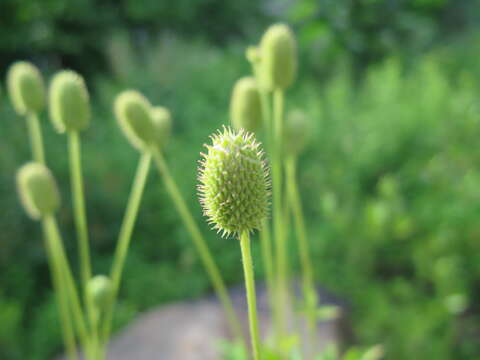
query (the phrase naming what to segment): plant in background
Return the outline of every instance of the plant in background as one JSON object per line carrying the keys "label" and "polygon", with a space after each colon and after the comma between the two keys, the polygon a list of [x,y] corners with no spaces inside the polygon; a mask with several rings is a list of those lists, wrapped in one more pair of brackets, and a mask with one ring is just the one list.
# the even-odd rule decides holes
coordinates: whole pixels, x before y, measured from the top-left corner
{"label": "plant in background", "polygon": [[26,118],[33,158],[36,162],[45,163],[45,159],[41,127],[39,121],[38,115],[43,109],[45,105],[45,92],[44,83],[41,75],[37,68],[31,63],[23,61],[19,61],[10,66],[7,75],[7,84],[8,90],[12,104],[17,114]]}
{"label": "plant in background", "polygon": [[208,150],[201,165],[199,179],[201,185],[199,186],[200,198],[205,213],[216,232],[222,232],[223,236],[232,234],[240,239],[246,288],[253,358],[257,360],[261,359],[260,348],[260,339],[257,314],[254,275],[250,247],[250,232],[261,228],[263,220],[267,217],[269,193],[268,175],[261,150],[252,133],[247,133],[242,129],[236,132],[225,127],[222,132],[212,136],[212,145],[207,145]]}

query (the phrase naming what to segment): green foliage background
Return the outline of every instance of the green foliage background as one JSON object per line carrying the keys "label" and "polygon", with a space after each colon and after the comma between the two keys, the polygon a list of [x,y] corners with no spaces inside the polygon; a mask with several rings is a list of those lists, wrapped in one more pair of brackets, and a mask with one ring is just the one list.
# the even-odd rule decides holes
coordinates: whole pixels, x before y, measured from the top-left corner
{"label": "green foliage background", "polygon": [[[276,3],[193,1],[150,1],[96,2],[51,0],[42,2],[4,0],[0,6],[0,61],[3,74],[13,58],[33,58],[42,68],[47,78],[62,65],[86,72],[93,105],[92,127],[83,136],[87,199],[95,273],[107,273],[138,155],[117,130],[111,109],[113,97],[124,88],[138,88],[155,103],[169,107],[174,115],[174,137],[167,151],[167,159],[177,180],[214,252],[228,284],[241,282],[240,259],[237,242],[218,238],[204,223],[196,194],[196,162],[209,134],[228,121],[228,101],[235,79],[250,72],[244,57],[244,47],[259,38],[263,28],[278,15],[292,23],[299,37],[302,66],[298,83],[288,94],[287,107],[305,109],[314,126],[311,144],[301,160],[300,182],[313,250],[318,281],[349,302],[355,339],[360,345],[385,344],[388,359],[475,359],[480,356],[478,303],[480,288],[479,165],[480,95],[480,38],[475,32],[480,6],[478,1],[417,0],[413,1],[299,1],[289,8]],[[61,348],[56,312],[39,226],[24,215],[14,190],[14,171],[30,157],[24,121],[15,115],[3,90],[0,94],[0,196],[2,207],[0,222],[0,359],[48,359]],[[128,259],[116,321],[120,328],[141,311],[166,302],[202,296],[210,292],[210,284],[156,172],[151,172]],[[59,216],[71,260],[76,264],[76,252],[69,193],[66,139],[54,133],[46,113],[42,114],[48,162],[59,180],[65,205]]]}

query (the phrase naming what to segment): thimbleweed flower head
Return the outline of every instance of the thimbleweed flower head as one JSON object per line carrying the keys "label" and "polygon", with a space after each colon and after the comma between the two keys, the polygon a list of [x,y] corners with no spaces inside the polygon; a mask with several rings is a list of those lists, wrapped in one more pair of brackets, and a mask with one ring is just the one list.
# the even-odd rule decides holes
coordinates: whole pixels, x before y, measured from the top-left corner
{"label": "thimbleweed flower head", "polygon": [[248,131],[253,132],[259,128],[262,120],[262,113],[260,95],[256,80],[252,77],[244,77],[237,81],[233,89],[230,104],[230,117],[233,127],[238,130],[242,128]]}
{"label": "thimbleweed flower head", "polygon": [[290,86],[295,79],[297,70],[297,48],[296,41],[292,32],[288,26],[284,24],[274,24],[265,33],[262,38],[260,47],[261,49],[261,70],[265,83],[266,88],[271,90],[276,89],[284,89]]}
{"label": "thimbleweed flower head", "polygon": [[226,235],[234,234],[239,235],[244,232],[249,232],[260,228],[262,220],[267,216],[269,201],[269,183],[267,170],[260,145],[255,139],[252,133],[248,133],[241,129],[237,131],[224,127],[223,131],[219,131],[211,137],[213,145],[205,145],[208,151],[203,157],[199,171],[199,194],[204,213],[214,228]]}
{"label": "thimbleweed flower head", "polygon": [[60,196],[55,179],[47,167],[39,163],[34,162],[30,162],[21,167],[17,174],[17,186],[21,202],[29,216],[34,219],[39,219],[44,216],[53,214],[60,207]]}
{"label": "thimbleweed flower head", "polygon": [[42,77],[38,69],[32,64],[28,62],[20,61],[10,66],[7,75],[7,85],[14,110],[20,115],[24,115],[30,112],[36,113],[41,111],[43,109],[45,101],[45,90]]}
{"label": "thimbleweed flower head", "polygon": [[88,296],[90,296],[93,303],[98,309],[104,309],[107,304],[110,297],[112,293],[112,285],[111,281],[108,276],[102,275],[96,275],[88,281],[87,290]]}
{"label": "thimbleweed flower head", "polygon": [[299,154],[304,149],[307,144],[309,139],[310,129],[309,124],[305,115],[301,110],[293,110],[287,115],[284,128],[284,146],[285,154],[295,156]]}
{"label": "thimbleweed flower head", "polygon": [[145,150],[155,139],[155,130],[152,118],[151,111],[152,107],[148,100],[140,93],[137,91],[129,90],[123,92],[117,96],[114,106],[114,110],[120,127],[124,134],[133,146],[141,150]]}
{"label": "thimbleweed flower head", "polygon": [[85,129],[89,126],[90,118],[90,109],[88,92],[83,79],[80,75],[73,71],[68,70],[64,70],[57,73],[54,77],[49,90],[49,95],[51,118],[55,128],[58,132],[62,133],[66,131],[81,131]]}
{"label": "thimbleweed flower head", "polygon": [[172,123],[171,114],[169,110],[165,107],[157,106],[152,109],[151,114],[152,120],[155,130],[155,142],[158,146],[162,148],[167,144],[171,134]]}

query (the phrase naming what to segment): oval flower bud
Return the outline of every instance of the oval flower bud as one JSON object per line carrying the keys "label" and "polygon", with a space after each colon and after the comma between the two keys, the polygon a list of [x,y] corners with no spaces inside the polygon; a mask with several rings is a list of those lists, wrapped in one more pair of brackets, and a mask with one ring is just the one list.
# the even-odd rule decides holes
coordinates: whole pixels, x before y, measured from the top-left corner
{"label": "oval flower bud", "polygon": [[283,24],[275,24],[268,29],[263,36],[260,44],[261,50],[261,62],[262,82],[265,81],[265,85],[267,89],[284,89],[290,86],[295,79],[297,70],[297,45],[293,33],[287,25]]}
{"label": "oval flower bud", "polygon": [[87,286],[87,292],[96,308],[100,310],[104,309],[107,304],[112,293],[112,285],[111,281],[108,276],[102,275],[96,275],[89,280]]}
{"label": "oval flower bud", "polygon": [[255,131],[260,127],[262,119],[262,110],[259,90],[256,81],[253,77],[245,77],[238,80],[233,88],[230,105],[230,117],[232,125],[237,130],[242,128],[253,133]]}
{"label": "oval flower bud", "polygon": [[37,113],[43,109],[45,102],[45,91],[43,79],[38,69],[31,63],[23,61],[19,61],[10,66],[7,75],[7,85],[13,107],[19,115],[24,115],[30,112]]}
{"label": "oval flower bud", "polygon": [[305,115],[301,110],[293,110],[287,115],[284,127],[284,144],[285,154],[297,156],[301,151],[303,151],[309,140],[310,128],[309,124]]}
{"label": "oval flower bud", "polygon": [[85,129],[89,126],[90,118],[90,113],[89,96],[83,78],[76,72],[68,70],[63,70],[54,75],[49,91],[50,116],[54,126],[58,132],[62,133],[66,131],[81,131]]}
{"label": "oval flower bud", "polygon": [[53,214],[60,207],[60,195],[54,178],[49,169],[45,166],[39,163],[34,162],[30,162],[21,167],[17,173],[17,186],[21,202],[25,209],[28,215],[34,219],[39,219],[44,216]]}
{"label": "oval flower bud", "polygon": [[124,134],[133,146],[141,150],[145,150],[155,139],[155,130],[152,119],[151,112],[152,107],[148,100],[140,93],[134,90],[127,90],[118,95],[115,101],[114,108],[115,114],[120,127]]}
{"label": "oval flower bud", "polygon": [[239,235],[243,232],[249,232],[261,227],[262,220],[266,218],[268,212],[269,198],[269,183],[267,170],[263,157],[263,153],[255,139],[252,133],[247,133],[242,129],[237,131],[224,127],[224,129],[211,137],[213,145],[205,145],[208,149],[207,154],[201,154],[204,158],[199,169],[199,194],[204,213],[214,228],[226,235],[234,234]]}
{"label": "oval flower bud", "polygon": [[153,108],[151,113],[152,119],[153,124],[155,128],[155,141],[158,146],[163,147],[166,145],[170,137],[171,133],[172,124],[171,115],[170,111],[164,107],[158,106]]}
{"label": "oval flower bud", "polygon": [[258,46],[250,45],[252,46],[248,46],[246,50],[245,55],[247,59],[250,63],[255,64],[259,63],[261,59],[260,54],[260,52]]}

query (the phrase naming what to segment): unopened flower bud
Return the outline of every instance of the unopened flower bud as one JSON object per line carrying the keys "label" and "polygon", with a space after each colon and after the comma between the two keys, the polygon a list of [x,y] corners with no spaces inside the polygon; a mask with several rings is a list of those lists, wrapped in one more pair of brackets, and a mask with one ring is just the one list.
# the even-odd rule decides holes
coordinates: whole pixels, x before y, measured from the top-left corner
{"label": "unopened flower bud", "polygon": [[262,110],[259,90],[256,81],[253,77],[245,77],[238,80],[233,88],[230,105],[230,117],[233,127],[237,130],[242,128],[251,132],[255,132],[260,127],[262,119]]}
{"label": "unopened flower bud", "polygon": [[284,128],[284,144],[285,154],[297,156],[301,151],[303,151],[308,142],[310,133],[310,127],[306,117],[304,113],[300,110],[293,110],[287,115]]}
{"label": "unopened flower bud", "polygon": [[271,90],[276,89],[284,89],[290,86],[295,79],[297,70],[297,48],[296,41],[292,32],[288,26],[283,24],[275,24],[268,29],[263,36],[261,42],[261,65],[262,79],[264,79],[266,88]]}
{"label": "unopened flower bud", "polygon": [[260,53],[258,46],[255,46],[251,45],[253,46],[248,46],[246,50],[245,55],[248,61],[253,64],[256,64],[261,60]]}
{"label": "unopened flower bud", "polygon": [[151,113],[153,124],[155,128],[155,141],[158,146],[162,148],[167,144],[169,139],[171,135],[172,122],[171,115],[170,111],[164,107],[158,106],[153,108]]}
{"label": "unopened flower bud", "polygon": [[226,235],[234,234],[239,235],[244,232],[249,232],[260,228],[262,221],[267,217],[269,201],[269,185],[268,174],[260,144],[256,142],[252,133],[247,133],[242,129],[235,131],[229,128],[225,128],[211,137],[213,145],[205,145],[208,149],[207,154],[201,154],[204,158],[199,169],[199,194],[204,213],[214,228]]}
{"label": "unopened flower bud", "polygon": [[57,73],[54,77],[51,84],[49,94],[50,109],[51,119],[56,130],[61,133],[68,131],[81,131],[85,129],[89,126],[90,118],[90,109],[88,92],[83,79],[80,75],[73,71],[68,70],[64,70]]}
{"label": "unopened flower bud", "polygon": [[112,293],[112,285],[111,281],[108,276],[102,275],[96,275],[88,281],[87,288],[87,292],[96,308],[102,311],[106,306]]}
{"label": "unopened flower bud", "polygon": [[129,90],[121,93],[115,100],[114,109],[119,125],[124,134],[133,146],[141,150],[145,150],[151,143],[155,141],[155,130],[151,115],[152,107],[148,100],[143,95],[137,91]]}
{"label": "unopened flower bud", "polygon": [[49,169],[40,163],[30,162],[20,168],[17,174],[17,186],[21,202],[25,209],[28,215],[34,219],[39,219],[44,216],[53,214],[60,207],[60,195],[54,178]]}
{"label": "unopened flower bud", "polygon": [[41,111],[45,104],[45,91],[43,79],[38,69],[31,63],[23,61],[19,61],[10,66],[7,75],[7,85],[13,107],[19,115],[25,115],[30,112],[37,113]]}

